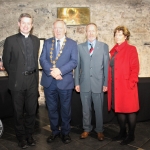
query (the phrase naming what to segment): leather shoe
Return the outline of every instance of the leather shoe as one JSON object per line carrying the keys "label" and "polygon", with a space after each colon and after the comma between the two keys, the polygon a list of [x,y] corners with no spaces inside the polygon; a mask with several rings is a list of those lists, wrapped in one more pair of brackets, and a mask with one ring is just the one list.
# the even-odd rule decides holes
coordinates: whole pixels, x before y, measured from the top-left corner
{"label": "leather shoe", "polygon": [[88,137],[89,133],[89,132],[84,131],[80,136],[81,139],[84,139]]}
{"label": "leather shoe", "polygon": [[103,141],[104,139],[104,134],[100,132],[98,134],[97,132],[97,136],[99,141]]}
{"label": "leather shoe", "polygon": [[28,138],[27,139],[27,144],[30,146],[35,146],[36,144],[36,143],[32,136]]}
{"label": "leather shoe", "polygon": [[47,139],[47,143],[51,143],[52,142],[58,137],[60,137],[60,134],[55,135],[51,134]]}
{"label": "leather shoe", "polygon": [[71,137],[68,135],[62,135],[62,142],[66,144],[67,144],[71,142]]}
{"label": "leather shoe", "polygon": [[126,145],[132,142],[133,140],[134,142],[134,136],[128,136],[119,144],[124,145]]}
{"label": "leather shoe", "polygon": [[22,148],[23,149],[24,149],[28,148],[27,143],[25,140],[21,140],[20,142],[19,140],[18,146]]}

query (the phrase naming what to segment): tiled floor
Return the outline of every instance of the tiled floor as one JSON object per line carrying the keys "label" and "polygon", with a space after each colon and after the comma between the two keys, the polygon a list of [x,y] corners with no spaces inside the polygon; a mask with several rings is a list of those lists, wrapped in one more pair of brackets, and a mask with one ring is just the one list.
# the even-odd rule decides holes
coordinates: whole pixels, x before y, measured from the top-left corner
{"label": "tiled floor", "polygon": [[[150,121],[137,123],[135,135],[135,141],[128,145],[123,146],[119,144],[121,142],[115,142],[111,141],[111,138],[115,136],[118,132],[118,128],[117,124],[110,123],[108,124],[104,124],[104,128],[105,140],[101,142],[97,140],[95,131],[94,133],[93,131],[88,138],[83,140],[79,139],[80,134],[82,133],[82,129],[78,127],[72,127],[70,135],[72,139],[72,143],[66,144],[62,143],[61,139],[57,138],[53,143],[49,144],[46,141],[47,137],[49,136],[51,132],[49,128],[49,121],[46,107],[44,106],[39,106],[39,111],[37,115],[36,122],[34,138],[36,139],[36,146],[26,148],[29,150],[150,150]],[[20,148],[18,147],[13,126],[13,118],[6,118],[2,120],[2,121],[4,125],[4,132],[1,138],[0,139],[0,150],[19,150]]]}

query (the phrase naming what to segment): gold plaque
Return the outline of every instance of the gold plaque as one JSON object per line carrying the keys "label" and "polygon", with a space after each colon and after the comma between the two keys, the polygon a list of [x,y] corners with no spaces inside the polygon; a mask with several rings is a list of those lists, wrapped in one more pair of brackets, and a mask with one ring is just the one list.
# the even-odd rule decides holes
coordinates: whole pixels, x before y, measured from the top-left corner
{"label": "gold plaque", "polygon": [[59,18],[63,19],[66,23],[68,25],[88,25],[86,24],[90,23],[90,9],[87,7],[74,7],[68,8],[61,7],[57,8],[57,18]]}

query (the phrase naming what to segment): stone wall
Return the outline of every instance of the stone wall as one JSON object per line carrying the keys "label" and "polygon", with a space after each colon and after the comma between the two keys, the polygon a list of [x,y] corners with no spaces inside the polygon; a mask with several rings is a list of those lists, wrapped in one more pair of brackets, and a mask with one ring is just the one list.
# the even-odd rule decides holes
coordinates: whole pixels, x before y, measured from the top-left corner
{"label": "stone wall", "polygon": [[[131,33],[130,43],[136,46],[139,54],[140,64],[140,70],[139,77],[150,77],[150,45],[149,47],[150,41],[150,0],[78,0],[74,1],[66,0],[16,0],[0,0],[0,36],[0,41],[3,41],[6,37],[18,32],[17,23],[18,17],[22,12],[27,12],[34,16],[34,34],[40,38],[48,38],[52,36],[51,26],[53,21],[57,18],[57,7],[89,7],[91,15],[90,18],[91,22],[95,22],[98,26],[99,36],[98,34],[99,40],[108,43],[110,50],[114,44],[113,37],[113,31],[116,26],[120,25],[124,25],[128,27]],[[75,40],[79,43],[85,41],[85,26],[68,26],[68,31],[67,36]],[[1,55],[2,49],[1,47],[0,53]]]}
{"label": "stone wall", "polygon": [[[131,33],[130,43],[136,46],[138,51],[140,62],[140,70],[139,77],[150,77],[150,0],[78,0],[74,1],[68,0],[0,0],[0,43],[7,37],[18,32],[17,21],[20,14],[24,12],[27,12],[34,16],[34,29],[33,33],[40,38],[48,38],[52,36],[52,25],[53,21],[57,18],[57,7],[90,7],[90,18],[91,22],[95,22],[98,26],[98,39],[108,44],[110,49],[111,49],[114,44],[113,35],[113,31],[116,26],[120,25],[124,25],[128,27]],[[85,26],[68,26],[67,36],[75,40],[79,43],[85,41]],[[2,48],[0,48],[0,56],[2,52]]]}

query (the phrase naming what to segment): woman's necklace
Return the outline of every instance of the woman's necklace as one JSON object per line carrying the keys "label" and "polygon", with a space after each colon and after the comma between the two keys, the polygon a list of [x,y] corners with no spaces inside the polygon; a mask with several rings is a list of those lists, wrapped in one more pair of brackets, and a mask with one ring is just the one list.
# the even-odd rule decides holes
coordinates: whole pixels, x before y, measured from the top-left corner
{"label": "woman's necklace", "polygon": [[52,40],[52,47],[50,49],[50,60],[53,65],[53,68],[56,68],[56,63],[58,59],[61,55],[63,51],[64,46],[65,46],[66,41],[66,37],[63,42],[62,46],[57,56],[56,56],[55,60],[52,60],[53,56],[53,52],[55,43],[55,39]]}

